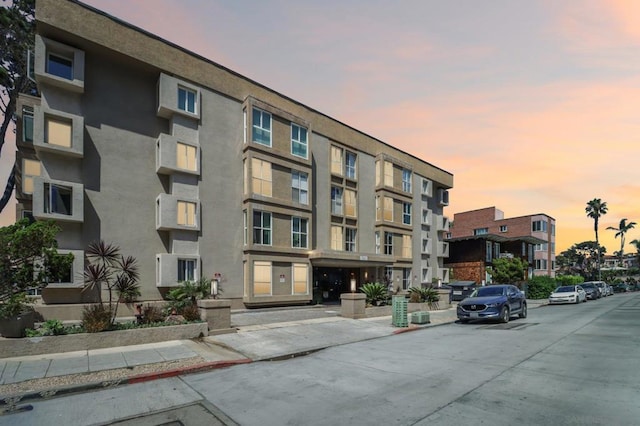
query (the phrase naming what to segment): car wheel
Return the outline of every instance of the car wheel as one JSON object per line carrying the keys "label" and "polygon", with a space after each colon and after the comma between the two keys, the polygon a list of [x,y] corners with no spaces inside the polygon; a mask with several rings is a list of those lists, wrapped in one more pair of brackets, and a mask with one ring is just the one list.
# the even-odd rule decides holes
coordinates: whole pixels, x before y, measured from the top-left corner
{"label": "car wheel", "polygon": [[522,306],[521,313],[520,311],[519,318],[525,319],[523,318],[527,318],[527,305],[525,302]]}
{"label": "car wheel", "polygon": [[510,313],[508,307],[504,306],[501,310],[500,315],[500,322],[503,323],[508,323],[510,318]]}
{"label": "car wheel", "polygon": [[579,304],[580,303],[580,299],[579,296],[576,296],[576,302],[574,303]]}
{"label": "car wheel", "polygon": [[466,324],[470,321],[467,319],[459,319],[459,322],[463,324]]}

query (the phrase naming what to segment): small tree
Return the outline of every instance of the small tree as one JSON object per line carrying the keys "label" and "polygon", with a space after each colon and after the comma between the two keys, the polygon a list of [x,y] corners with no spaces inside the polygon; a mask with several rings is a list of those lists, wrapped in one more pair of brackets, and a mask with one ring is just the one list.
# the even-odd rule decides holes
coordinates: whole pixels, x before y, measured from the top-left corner
{"label": "small tree", "polygon": [[[23,219],[12,225],[0,228],[0,303],[6,304],[24,295],[28,289],[45,287],[48,282],[56,281],[63,276],[67,275],[73,261],[73,254],[62,255],[58,254],[56,236],[60,229],[54,222],[42,221],[31,222],[27,219]],[[17,303],[15,309],[20,308],[21,303]]]}
{"label": "small tree", "polygon": [[110,313],[110,325],[114,324],[117,314],[118,307],[120,302],[131,303],[141,294],[139,288],[139,275],[137,261],[133,256],[120,256],[120,247],[100,241],[91,243],[88,247],[86,253],[89,262],[85,268],[84,275],[85,289],[106,289],[108,293],[108,304],[105,304],[100,291],[101,306]]}
{"label": "small tree", "polygon": [[502,284],[518,282],[523,281],[525,272],[528,264],[516,256],[512,258],[501,258],[493,260],[492,265],[493,265],[491,274],[494,282]]}

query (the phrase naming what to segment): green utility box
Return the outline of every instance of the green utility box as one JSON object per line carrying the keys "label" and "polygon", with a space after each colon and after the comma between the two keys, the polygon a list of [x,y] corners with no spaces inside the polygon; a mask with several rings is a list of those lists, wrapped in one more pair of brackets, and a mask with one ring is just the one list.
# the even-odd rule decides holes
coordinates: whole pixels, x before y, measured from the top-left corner
{"label": "green utility box", "polygon": [[408,301],[405,296],[393,296],[392,301],[392,325],[396,327],[408,327],[408,320],[407,316],[408,306]]}
{"label": "green utility box", "polygon": [[414,324],[429,324],[430,322],[430,316],[428,311],[419,311],[417,312],[413,312],[411,315],[411,323]]}

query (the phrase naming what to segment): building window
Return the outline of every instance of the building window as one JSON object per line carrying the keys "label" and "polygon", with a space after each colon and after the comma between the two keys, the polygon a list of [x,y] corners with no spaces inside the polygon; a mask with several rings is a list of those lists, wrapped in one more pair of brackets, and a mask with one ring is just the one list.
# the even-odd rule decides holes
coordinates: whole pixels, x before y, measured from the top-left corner
{"label": "building window", "polygon": [[247,211],[243,209],[243,244],[247,246],[248,240],[248,222]]}
{"label": "building window", "polygon": [[540,244],[536,244],[535,247],[535,251],[548,251],[548,243],[544,243]]}
{"label": "building window", "polygon": [[552,223],[551,226],[551,235],[554,236],[555,236],[556,228],[555,223]]}
{"label": "building window", "polygon": [[72,188],[70,187],[60,185],[51,183],[44,183],[44,213],[58,214],[72,216]]}
{"label": "building window", "polygon": [[422,212],[422,224],[429,225],[429,210],[425,209],[423,209]]}
{"label": "building window", "polygon": [[342,176],[343,173],[342,168],[342,161],[343,150],[340,148],[331,145],[331,173]]}
{"label": "building window", "polygon": [[547,232],[547,221],[541,220],[537,221],[533,221],[532,224],[532,231],[535,232]]}
{"label": "building window", "polygon": [[403,202],[403,224],[410,225],[411,225],[412,221],[412,207],[411,203]]}
{"label": "building window", "polygon": [[388,161],[384,161],[384,186],[391,187],[393,187],[393,165],[392,163]]}
{"label": "building window", "polygon": [[410,170],[404,169],[402,171],[402,190],[406,192],[411,192],[411,187],[412,189],[411,182],[411,178],[412,174]]}
{"label": "building window", "polygon": [[384,197],[383,200],[383,205],[384,221],[392,222],[393,220],[393,199],[390,197]]}
{"label": "building window", "polygon": [[34,112],[32,107],[24,106],[22,112],[22,142],[33,142],[34,120]]}
{"label": "building window", "polygon": [[30,210],[23,210],[21,213],[21,218],[24,219],[29,219],[29,222],[34,222],[35,220],[33,216],[33,212]]}
{"label": "building window", "polygon": [[196,208],[197,204],[193,202],[179,201],[177,203],[177,224],[183,226],[188,226],[192,227],[196,226]]}
{"label": "building window", "polygon": [[402,238],[402,257],[405,258],[412,258],[412,237],[409,235],[403,235]]}
{"label": "building window", "polygon": [[292,171],[292,201],[298,203],[308,205],[308,175],[305,173],[297,171]]}
{"label": "building window", "polygon": [[72,125],[71,121],[51,117],[47,117],[45,121],[45,143],[70,148],[72,144]]}
{"label": "building window", "polygon": [[177,276],[178,282],[189,281],[196,281],[197,265],[197,259],[178,259],[178,265]]}
{"label": "building window", "polygon": [[438,193],[438,201],[439,205],[444,206],[450,205],[449,204],[449,192],[443,188],[439,188]]}
{"label": "building window", "polygon": [[307,248],[308,224],[308,219],[304,218],[296,217],[292,217],[292,247],[297,248]]}
{"label": "building window", "polygon": [[299,126],[295,124],[291,124],[291,151],[292,155],[298,156],[304,158],[308,158],[308,153],[307,129]]}
{"label": "building window", "polygon": [[375,252],[376,254],[380,254],[381,252],[381,241],[380,232],[375,232]]}
{"label": "building window", "polygon": [[177,167],[183,169],[193,171],[197,171],[197,148],[194,146],[185,144],[178,142],[176,145],[176,151]]}
{"label": "building window", "polygon": [[293,264],[293,294],[308,294],[308,265],[304,264]]}
{"label": "building window", "polygon": [[404,290],[408,290],[411,286],[411,268],[403,268],[402,273],[403,271],[402,284],[402,289]]}
{"label": "building window", "polygon": [[507,225],[500,225],[499,230],[501,232],[507,232],[508,230],[508,229]]}
{"label": "building window", "polygon": [[73,80],[73,60],[66,57],[51,53],[47,53],[46,71],[49,74],[63,78],[69,80]]}
{"label": "building window", "polygon": [[485,261],[487,262],[491,262],[493,258],[492,253],[492,243],[488,241],[486,243],[486,254]]}
{"label": "building window", "polygon": [[348,151],[346,152],[345,161],[345,174],[347,178],[354,180],[356,179],[356,154]]}
{"label": "building window", "polygon": [[393,255],[393,234],[389,232],[384,232],[384,254],[387,255]]}
{"label": "building window", "polygon": [[271,163],[257,158],[252,158],[252,190],[254,194],[270,197],[272,196],[272,176]]}
{"label": "building window", "polygon": [[475,236],[488,234],[488,228],[478,228],[473,230],[474,234],[473,235]]}
{"label": "building window", "polygon": [[383,272],[385,281],[389,282],[387,283],[392,283],[393,277],[393,267],[389,266],[385,266]]}
{"label": "building window", "polygon": [[422,179],[422,194],[424,195],[431,196],[431,195],[432,189],[431,191],[432,186],[431,181],[426,179]]}
{"label": "building window", "polygon": [[271,262],[262,262],[254,261],[254,272],[253,276],[254,280],[254,295],[259,296],[267,296],[271,295],[272,279],[272,267]]}
{"label": "building window", "polygon": [[26,194],[32,194],[34,189],[34,182],[33,178],[41,175],[41,164],[39,161],[27,159],[23,159],[23,173],[22,188],[22,192]]}
{"label": "building window", "polygon": [[494,243],[494,257],[496,258],[500,258],[501,248],[501,247],[500,243]]}
{"label": "building window", "polygon": [[343,215],[343,189],[338,187],[331,187],[331,210],[332,214],[339,215]]}
{"label": "building window", "polygon": [[345,215],[351,217],[357,217],[356,198],[356,192],[352,190],[344,190],[345,201],[344,206],[345,204]]}
{"label": "building window", "polygon": [[536,259],[535,262],[535,269],[538,270],[547,270],[547,260],[545,259]]}
{"label": "building window", "polygon": [[354,228],[346,228],[345,233],[345,251],[350,252],[355,252],[356,250],[356,240],[357,230]]}
{"label": "building window", "polygon": [[272,143],[271,138],[271,114],[261,110],[254,108],[253,111],[252,123],[253,127],[252,138],[253,142],[267,146],[271,147]]}
{"label": "building window", "polygon": [[267,212],[257,211],[253,211],[253,243],[260,245],[271,245],[271,233],[272,229],[271,218],[272,220],[271,213]]}
{"label": "building window", "polygon": [[197,98],[197,92],[178,85],[178,109],[192,114],[196,114]]}
{"label": "building window", "polygon": [[343,248],[343,230],[341,226],[331,226],[331,249],[341,251]]}

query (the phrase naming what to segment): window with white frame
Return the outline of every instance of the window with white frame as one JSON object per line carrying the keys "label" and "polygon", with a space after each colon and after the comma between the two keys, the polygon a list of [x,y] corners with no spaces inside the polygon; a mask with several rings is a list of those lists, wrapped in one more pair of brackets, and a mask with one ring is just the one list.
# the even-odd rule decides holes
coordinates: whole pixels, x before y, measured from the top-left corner
{"label": "window with white frame", "polygon": [[309,203],[308,198],[308,177],[307,173],[296,171],[292,171],[292,201],[298,203],[307,205]]}
{"label": "window with white frame", "polygon": [[501,232],[507,232],[508,230],[508,226],[506,225],[500,225],[499,230]]}
{"label": "window with white frame", "polygon": [[196,114],[197,102],[197,92],[182,86],[178,86],[178,103],[177,107],[178,109],[192,114]]}
{"label": "window with white frame", "polygon": [[341,226],[337,226],[333,225],[332,227],[331,225],[331,249],[333,250],[337,250],[342,251],[343,249],[343,229]]}
{"label": "window with white frame", "polygon": [[474,236],[483,235],[488,234],[488,228],[477,228],[473,230],[474,234]]}
{"label": "window with white frame", "polygon": [[176,144],[176,162],[177,167],[183,169],[191,171],[197,171],[197,147],[178,142]]}
{"label": "window with white frame", "polygon": [[384,232],[384,254],[387,255],[393,255],[393,234],[389,232]]}
{"label": "window with white frame", "polygon": [[422,178],[422,194],[424,195],[431,196],[432,190],[432,183],[430,180]]}
{"label": "window with white frame", "polygon": [[51,183],[44,183],[44,213],[65,215],[72,216],[72,188],[62,185]]}
{"label": "window with white frame", "polygon": [[535,247],[535,251],[548,251],[548,243],[543,243],[539,244],[536,244]]}
{"label": "window with white frame", "polygon": [[254,261],[253,276],[254,279],[253,292],[255,296],[267,296],[271,295],[272,289],[272,266],[271,262],[266,262]]}
{"label": "window with white frame", "polygon": [[297,264],[295,263],[292,265],[293,269],[293,294],[308,294],[308,264]]}
{"label": "window with white frame", "polygon": [[384,279],[390,283],[392,282],[393,278],[393,267],[389,266],[386,266],[385,265],[383,275],[384,273]]}
{"label": "window with white frame", "polygon": [[356,228],[346,228],[345,231],[345,251],[350,252],[355,252],[356,250],[356,240],[357,232]]}
{"label": "window with white frame", "polygon": [[382,214],[380,202],[380,196],[376,196],[375,199],[375,207],[376,221],[380,221],[382,218]]}
{"label": "window with white frame", "polygon": [[344,197],[345,215],[349,217],[357,217],[356,198],[356,192],[352,190],[346,189],[344,192]]}
{"label": "window with white frame", "polygon": [[178,259],[177,264],[177,276],[178,282],[187,281],[195,281],[197,278],[197,259]]}
{"label": "window with white frame", "polygon": [[253,211],[253,243],[259,245],[271,245],[272,217],[270,212],[258,211]]}
{"label": "window with white frame", "polygon": [[297,248],[307,248],[308,224],[308,219],[299,217],[292,217],[292,247]]}
{"label": "window with white frame", "polygon": [[33,142],[34,122],[34,112],[33,107],[28,106],[24,106],[22,110],[22,142]]}
{"label": "window with white frame", "polygon": [[408,290],[411,286],[411,268],[403,268],[402,271],[403,274],[402,279],[402,289],[404,290]]}
{"label": "window with white frame", "polygon": [[375,234],[375,252],[376,254],[380,254],[381,252],[381,239],[380,232],[376,231]]}
{"label": "window with white frame", "polygon": [[331,186],[331,214],[342,215],[343,213],[343,188]]}
{"label": "window with white frame", "polygon": [[404,169],[402,171],[402,190],[406,192],[411,192],[411,188],[412,188],[411,182],[412,174],[410,170]]}
{"label": "window with white frame", "polygon": [[41,176],[41,165],[40,161],[28,159],[23,159],[22,180],[22,192],[25,194],[32,194],[34,190],[34,177]]}
{"label": "window with white frame", "polygon": [[243,244],[247,246],[248,240],[248,221],[247,210],[243,210]]}
{"label": "window with white frame", "polygon": [[386,197],[383,197],[383,205],[384,221],[392,222],[393,220],[393,198],[384,196]]}
{"label": "window with white frame", "polygon": [[345,176],[350,179],[355,180],[357,176],[356,173],[356,154],[348,151],[346,151],[345,158]]}
{"label": "window with white frame", "polygon": [[254,157],[251,159],[252,175],[252,192],[255,194],[270,197],[272,196],[272,167],[271,163]]}
{"label": "window with white frame", "polygon": [[344,171],[342,169],[343,165],[343,150],[340,148],[335,146],[331,146],[331,173],[342,176]]}
{"label": "window with white frame", "polygon": [[538,270],[547,270],[547,259],[536,259],[535,262],[535,269]]}
{"label": "window with white frame", "polygon": [[56,53],[49,52],[46,57],[45,72],[49,74],[69,80],[73,80],[73,59]]}
{"label": "window with white frame", "polygon": [[407,202],[403,202],[403,224],[410,225],[411,225],[412,221],[412,204]]}
{"label": "window with white frame", "polygon": [[547,232],[547,221],[541,220],[537,220],[539,221],[533,221],[532,224],[532,231],[535,232]]}
{"label": "window with white frame", "polygon": [[412,236],[408,235],[402,235],[402,257],[407,258],[412,258]]}
{"label": "window with white frame", "polygon": [[308,158],[308,150],[307,129],[292,123],[291,126],[291,153],[296,156],[304,158]]}
{"label": "window with white frame", "polygon": [[69,148],[72,146],[72,124],[71,120],[66,120],[58,117],[46,116],[45,119],[45,127],[44,142],[53,145]]}
{"label": "window with white frame", "polygon": [[185,226],[196,227],[196,217],[197,203],[193,202],[183,201],[177,201],[177,225]]}
{"label": "window with white frame", "polygon": [[255,108],[253,108],[252,121],[253,130],[252,131],[252,141],[259,144],[271,147],[272,143],[271,138],[271,114],[265,111]]}
{"label": "window with white frame", "polygon": [[427,209],[423,209],[422,212],[422,224],[428,225],[429,224],[429,210]]}

